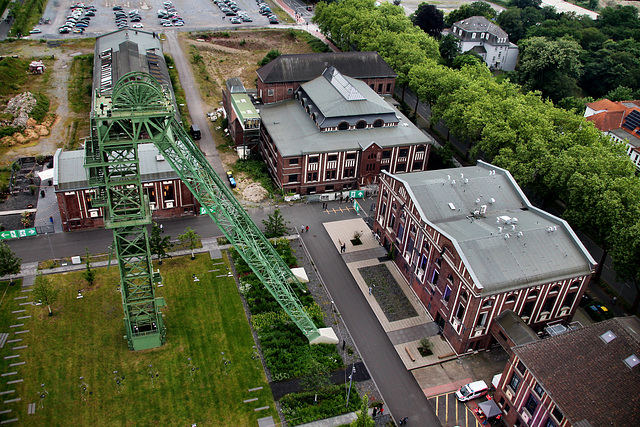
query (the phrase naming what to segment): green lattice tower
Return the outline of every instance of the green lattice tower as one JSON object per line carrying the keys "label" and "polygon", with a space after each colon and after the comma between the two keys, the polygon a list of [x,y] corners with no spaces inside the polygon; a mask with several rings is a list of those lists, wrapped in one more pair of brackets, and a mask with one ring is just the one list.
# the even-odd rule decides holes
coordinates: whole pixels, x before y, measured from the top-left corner
{"label": "green lattice tower", "polygon": [[144,130],[150,120],[159,114],[171,114],[173,107],[166,100],[166,96],[153,78],[145,73],[129,73],[122,78],[114,88],[110,98],[95,97],[95,108],[91,116],[92,139],[85,144],[85,164],[88,174],[89,185],[96,188],[92,202],[93,206],[105,206],[105,227],[113,230],[115,250],[119,266],[126,338],[130,349],[137,350],[159,347],[165,342],[165,330],[159,308],[164,305],[164,300],[155,297],[154,286],[160,279],[159,273],[153,273],[147,226],[151,221],[150,208],[142,189],[137,145],[146,141]]}
{"label": "green lattice tower", "polygon": [[[162,88],[153,77],[143,73],[129,73],[121,78],[114,87],[112,98],[113,105],[106,108],[112,107],[111,118],[121,115],[126,116],[126,137],[137,142],[153,142],[219,228],[311,343],[338,343],[337,337],[331,328],[317,328],[307,314],[292,289],[291,284],[304,288],[248,215],[213,169],[199,149],[176,120],[168,90]],[[92,154],[87,151],[87,159]]]}

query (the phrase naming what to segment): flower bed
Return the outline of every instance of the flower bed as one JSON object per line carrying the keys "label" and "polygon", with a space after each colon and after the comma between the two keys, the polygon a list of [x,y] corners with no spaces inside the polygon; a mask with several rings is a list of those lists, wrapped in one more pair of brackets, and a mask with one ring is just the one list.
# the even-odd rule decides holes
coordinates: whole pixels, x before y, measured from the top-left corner
{"label": "flower bed", "polygon": [[417,316],[418,315],[395,279],[385,264],[380,264],[372,266],[359,268],[358,270],[368,286],[373,288],[373,295],[383,311],[388,320],[391,322]]}

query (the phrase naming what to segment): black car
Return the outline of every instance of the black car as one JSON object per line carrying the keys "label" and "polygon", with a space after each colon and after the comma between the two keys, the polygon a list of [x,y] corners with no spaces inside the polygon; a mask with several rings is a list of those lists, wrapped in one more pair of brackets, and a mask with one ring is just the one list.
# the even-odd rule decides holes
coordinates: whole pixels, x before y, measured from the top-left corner
{"label": "black car", "polygon": [[273,17],[269,18],[269,23],[272,24],[278,24],[279,22],[277,18]]}
{"label": "black car", "polygon": [[116,11],[120,11],[124,9],[123,8],[122,6],[114,6],[112,9],[112,10]]}

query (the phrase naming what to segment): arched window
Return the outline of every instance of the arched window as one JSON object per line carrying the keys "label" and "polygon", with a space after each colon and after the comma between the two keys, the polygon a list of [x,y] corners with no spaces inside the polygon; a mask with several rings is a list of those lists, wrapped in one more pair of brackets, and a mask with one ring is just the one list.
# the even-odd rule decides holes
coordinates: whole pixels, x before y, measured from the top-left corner
{"label": "arched window", "polygon": [[483,303],[482,308],[487,308],[492,306],[493,304],[493,300],[487,300]]}
{"label": "arched window", "polygon": [[570,289],[575,289],[579,288],[580,284],[580,282],[578,281],[576,281],[571,284]]}
{"label": "arched window", "polygon": [[366,128],[366,122],[363,120],[359,121],[358,121],[356,125],[356,129],[362,129]]}
{"label": "arched window", "polygon": [[508,296],[505,302],[508,303],[512,303],[516,301],[517,296],[514,294]]}
{"label": "arched window", "polygon": [[348,122],[344,121],[342,122],[340,122],[338,126],[338,130],[345,130],[349,129],[349,125]]}
{"label": "arched window", "polygon": [[537,290],[533,290],[528,294],[527,298],[534,298],[538,296],[539,292]]}
{"label": "arched window", "polygon": [[383,127],[384,122],[383,121],[382,119],[378,119],[373,122],[373,127],[376,128]]}
{"label": "arched window", "polygon": [[556,285],[557,286],[553,286],[550,292],[552,293],[556,293],[560,291],[560,287]]}

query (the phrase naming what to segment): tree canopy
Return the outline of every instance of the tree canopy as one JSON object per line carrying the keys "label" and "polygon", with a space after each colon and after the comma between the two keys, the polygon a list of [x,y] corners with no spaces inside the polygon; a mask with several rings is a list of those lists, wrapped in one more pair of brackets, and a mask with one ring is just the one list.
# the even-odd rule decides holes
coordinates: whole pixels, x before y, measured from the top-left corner
{"label": "tree canopy", "polygon": [[413,23],[432,37],[439,38],[444,27],[444,15],[442,11],[436,8],[436,6],[424,2],[419,5],[417,10],[410,17]]}
{"label": "tree canopy", "polygon": [[21,259],[16,257],[9,247],[6,243],[0,241],[0,277],[7,275],[16,275],[20,273],[21,267]]}
{"label": "tree canopy", "polygon": [[477,1],[470,4],[462,4],[459,8],[452,11],[448,14],[445,21],[449,25],[473,16],[485,16],[487,19],[492,20],[496,17],[497,13],[490,4],[483,1]]}

